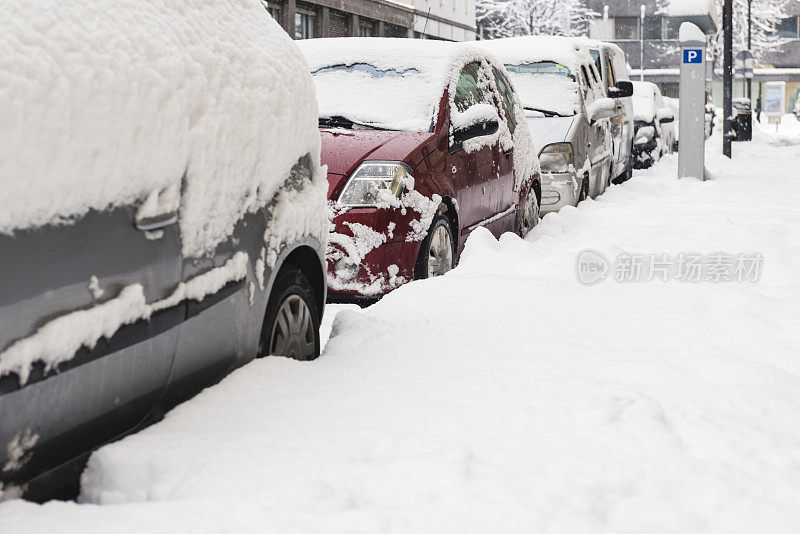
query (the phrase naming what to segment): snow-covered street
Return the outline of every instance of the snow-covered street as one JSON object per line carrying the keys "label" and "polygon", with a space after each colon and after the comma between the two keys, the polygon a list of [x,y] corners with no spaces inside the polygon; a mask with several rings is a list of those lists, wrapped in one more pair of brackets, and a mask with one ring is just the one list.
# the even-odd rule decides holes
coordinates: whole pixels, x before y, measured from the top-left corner
{"label": "snow-covered street", "polygon": [[[734,143],[734,160],[722,158],[718,133],[707,145],[709,180],[676,179],[677,153],[597,198],[546,216],[525,240],[508,233],[498,240],[482,229],[471,235],[458,267],[444,276],[406,284],[371,307],[328,306],[324,328],[333,328],[321,358],[309,363],[274,357],[254,361],[170,413],[162,422],[94,453],[83,476],[80,503],[56,502],[38,505],[18,500],[0,504],[0,532],[47,532],[339,532],[766,533],[800,532],[800,163],[800,125],[791,117],[779,133],[758,126],[753,143]],[[607,278],[582,284],[577,272],[588,258],[607,264]],[[706,262],[696,281],[685,269],[687,257]],[[651,273],[651,254],[661,268]]]}

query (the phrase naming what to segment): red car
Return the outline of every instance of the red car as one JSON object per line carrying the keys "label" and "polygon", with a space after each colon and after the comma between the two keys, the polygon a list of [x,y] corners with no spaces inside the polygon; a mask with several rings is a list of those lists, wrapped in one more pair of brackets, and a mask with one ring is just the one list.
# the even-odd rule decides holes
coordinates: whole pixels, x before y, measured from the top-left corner
{"label": "red car", "polygon": [[455,265],[469,232],[482,225],[496,235],[511,231],[524,236],[538,222],[541,191],[538,162],[520,104],[503,66],[486,52],[465,44],[420,40],[375,38],[310,39],[298,43],[310,66],[317,91],[323,164],[327,165],[331,230],[327,251],[329,302],[369,300],[380,296],[409,281],[444,274]]}

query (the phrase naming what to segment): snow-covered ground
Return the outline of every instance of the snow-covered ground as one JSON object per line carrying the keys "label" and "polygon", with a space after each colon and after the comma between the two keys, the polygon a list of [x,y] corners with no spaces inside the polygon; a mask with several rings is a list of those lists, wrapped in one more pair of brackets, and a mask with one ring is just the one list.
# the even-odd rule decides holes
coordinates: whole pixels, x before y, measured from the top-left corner
{"label": "snow-covered ground", "polygon": [[[443,277],[405,285],[366,310],[330,306],[327,321],[337,312],[323,356],[312,363],[270,358],[253,362],[166,416],[164,422],[94,453],[83,478],[81,504],[52,502],[42,506],[16,501],[0,504],[0,530],[11,532],[281,532],[338,532],[779,533],[800,531],[800,141],[800,126],[791,117],[780,134],[757,131],[754,143],[735,144],[732,162],[719,156],[720,137],[712,137],[707,164],[712,180],[676,179],[677,155],[668,157],[596,199],[548,216],[524,241],[509,233],[498,240],[479,230],[470,239],[459,267]],[[648,282],[649,255],[657,255],[655,279]],[[605,262],[609,269],[607,279],[587,267]],[[697,282],[690,267],[698,257],[704,264]],[[643,261],[640,281],[616,281],[633,277],[639,259]]]}

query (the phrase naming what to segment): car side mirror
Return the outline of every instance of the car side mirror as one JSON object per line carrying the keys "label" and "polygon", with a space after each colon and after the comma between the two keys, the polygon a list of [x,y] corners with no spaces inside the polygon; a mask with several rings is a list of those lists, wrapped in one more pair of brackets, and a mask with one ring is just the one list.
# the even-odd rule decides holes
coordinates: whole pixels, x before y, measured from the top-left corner
{"label": "car side mirror", "polygon": [[454,113],[451,117],[452,136],[451,147],[451,153],[460,150],[465,142],[478,137],[493,135],[499,130],[499,116],[497,110],[491,104],[477,104],[460,113]]}
{"label": "car side mirror", "polygon": [[665,124],[674,122],[674,114],[671,109],[667,108],[663,108],[658,111],[657,117],[659,124]]}
{"label": "car side mirror", "polygon": [[633,94],[633,87],[632,82],[623,80],[616,82],[615,86],[608,89],[608,96],[612,98],[620,98],[631,97]]}
{"label": "car side mirror", "polygon": [[609,118],[615,116],[617,112],[616,109],[616,104],[612,98],[600,98],[590,105],[587,111],[587,117],[591,125],[602,119]]}

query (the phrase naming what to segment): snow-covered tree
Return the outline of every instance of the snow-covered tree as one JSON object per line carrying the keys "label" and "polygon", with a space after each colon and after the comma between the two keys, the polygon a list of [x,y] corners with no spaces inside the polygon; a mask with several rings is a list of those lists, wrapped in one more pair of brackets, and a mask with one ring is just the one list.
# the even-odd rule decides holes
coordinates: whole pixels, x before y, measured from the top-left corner
{"label": "snow-covered tree", "polygon": [[[760,64],[766,53],[770,52],[786,41],[778,36],[777,27],[780,22],[794,12],[789,8],[792,4],[797,5],[798,0],[751,0],[752,27],[751,31],[752,51],[756,64]],[[734,56],[738,51],[747,50],[748,8],[748,0],[733,0],[733,40]],[[723,43],[723,33],[721,27],[716,35],[711,38],[711,51],[712,57],[718,65],[722,63]],[[715,0],[720,14],[722,14],[723,0]]]}
{"label": "snow-covered tree", "polygon": [[521,35],[560,35],[569,36],[586,35],[590,21],[599,15],[588,8],[583,0],[476,0],[477,22],[487,37],[505,37]]}

